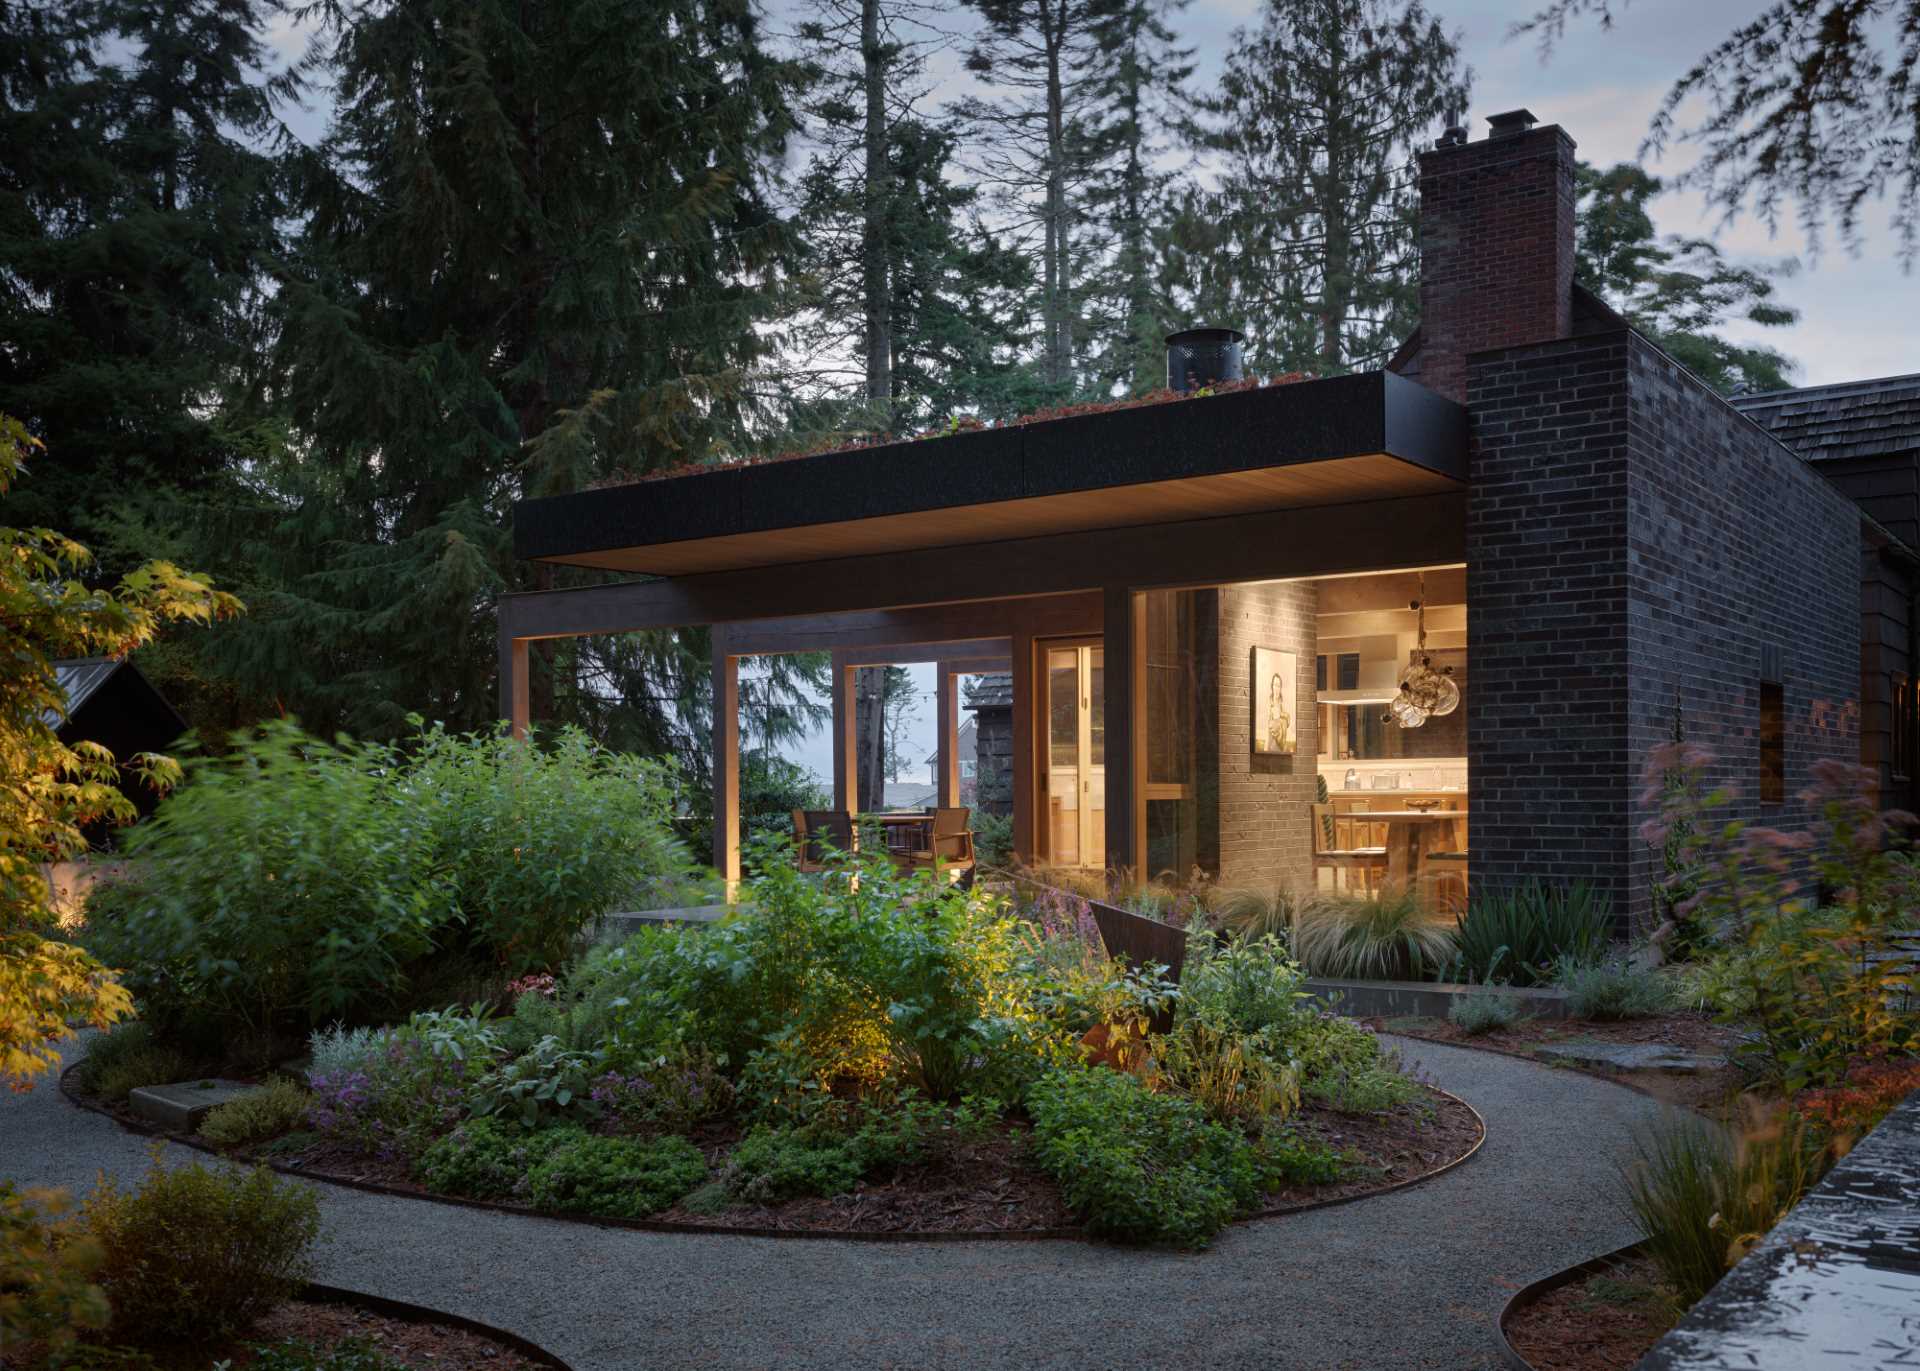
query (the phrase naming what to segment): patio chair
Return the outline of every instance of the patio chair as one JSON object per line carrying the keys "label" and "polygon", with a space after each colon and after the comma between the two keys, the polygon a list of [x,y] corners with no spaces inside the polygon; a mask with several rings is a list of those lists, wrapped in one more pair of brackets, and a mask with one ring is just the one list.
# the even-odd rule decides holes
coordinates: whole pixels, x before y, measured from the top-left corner
{"label": "patio chair", "polygon": [[829,849],[840,854],[852,854],[858,850],[857,832],[851,814],[841,811],[793,809],[791,813],[794,833],[794,856],[797,868],[804,872],[818,872],[827,869]]}
{"label": "patio chair", "polygon": [[893,852],[896,863],[906,870],[940,871],[950,880],[970,880],[975,866],[973,838],[969,823],[970,809],[965,807],[943,808],[935,807],[929,824],[913,831],[926,834],[927,847]]}

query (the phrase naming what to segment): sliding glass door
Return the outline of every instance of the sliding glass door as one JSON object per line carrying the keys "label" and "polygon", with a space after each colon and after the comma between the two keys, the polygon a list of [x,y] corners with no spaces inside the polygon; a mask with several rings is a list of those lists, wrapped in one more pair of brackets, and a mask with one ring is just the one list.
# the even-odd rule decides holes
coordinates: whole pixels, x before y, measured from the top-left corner
{"label": "sliding glass door", "polygon": [[1045,764],[1039,768],[1040,812],[1044,818],[1048,860],[1057,865],[1097,869],[1105,868],[1105,769],[1104,658],[1100,643],[1046,644],[1041,653],[1041,694],[1045,724]]}

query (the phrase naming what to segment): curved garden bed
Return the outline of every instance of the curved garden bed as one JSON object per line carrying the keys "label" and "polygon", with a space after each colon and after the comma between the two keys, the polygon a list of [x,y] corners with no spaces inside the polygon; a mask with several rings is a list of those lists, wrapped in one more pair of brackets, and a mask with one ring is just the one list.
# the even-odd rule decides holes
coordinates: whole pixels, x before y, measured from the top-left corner
{"label": "curved garden bed", "polygon": [[[63,1073],[59,1085],[67,1101],[141,1135],[159,1137],[205,1153],[257,1163],[284,1174],[384,1195],[644,1231],[877,1241],[959,1241],[1087,1238],[1087,1230],[1064,1205],[1052,1180],[1025,1159],[1024,1126],[1004,1123],[998,1138],[956,1166],[906,1166],[884,1181],[835,1196],[804,1196],[776,1205],[745,1206],[704,1214],[678,1205],[647,1218],[561,1212],[528,1204],[434,1192],[414,1178],[404,1165],[324,1145],[293,1153],[270,1142],[243,1149],[219,1149],[195,1135],[155,1127],[126,1109],[88,1095],[75,1084],[77,1065]],[[1237,1221],[1250,1222],[1372,1198],[1419,1184],[1467,1162],[1485,1142],[1485,1122],[1473,1107],[1449,1092],[1423,1084],[1424,1100],[1382,1116],[1350,1115],[1308,1105],[1291,1122],[1301,1133],[1347,1155],[1351,1163],[1338,1179],[1264,1192],[1262,1207]],[[709,1140],[714,1159],[723,1156],[730,1139],[718,1135]]]}

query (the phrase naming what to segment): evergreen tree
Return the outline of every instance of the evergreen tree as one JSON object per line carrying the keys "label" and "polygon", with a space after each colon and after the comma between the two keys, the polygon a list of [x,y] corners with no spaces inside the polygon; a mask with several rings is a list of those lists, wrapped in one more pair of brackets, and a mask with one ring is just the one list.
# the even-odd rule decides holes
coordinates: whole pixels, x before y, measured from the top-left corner
{"label": "evergreen tree", "polygon": [[137,559],[113,535],[111,511],[206,488],[256,441],[233,416],[233,401],[261,339],[261,284],[278,246],[284,204],[276,104],[300,90],[294,74],[274,70],[261,36],[274,7],[248,0],[8,0],[0,12],[0,274],[0,403],[48,443],[34,481],[7,498],[7,515],[19,523],[68,525],[89,535],[108,569],[121,570]]}
{"label": "evergreen tree", "polygon": [[[585,576],[516,564],[505,529],[509,501],[725,455],[747,442],[760,409],[747,378],[771,348],[761,326],[778,314],[792,255],[791,233],[769,203],[767,169],[789,135],[796,69],[765,54],[750,6],[734,0],[323,0],[302,13],[320,25],[315,57],[336,83],[335,121],[301,182],[306,228],[279,291],[276,375],[299,434],[273,495],[282,512],[265,537],[278,590],[245,635],[229,635],[229,669],[272,682],[294,663],[319,663],[287,702],[312,724],[391,734],[411,710],[464,727],[493,715],[493,595]],[[631,635],[543,649],[532,674],[534,717],[590,717],[617,700],[656,738],[678,734],[700,705],[682,695],[688,661],[705,653],[704,635]]]}
{"label": "evergreen tree", "polygon": [[1077,361],[1085,344],[1082,326],[1085,283],[1098,252],[1095,244],[1081,241],[1085,192],[1101,151],[1099,98],[1114,55],[1097,40],[1101,18],[1117,0],[972,0],[986,24],[968,58],[966,67],[998,90],[994,98],[970,98],[957,105],[980,146],[980,173],[997,190],[1016,241],[1038,240],[1040,264],[1038,314],[1040,333],[1036,371],[1049,399],[1064,399],[1079,387]]}
{"label": "evergreen tree", "polygon": [[1713,331],[1733,317],[1772,328],[1796,322],[1798,312],[1773,300],[1775,282],[1765,269],[1728,263],[1713,243],[1701,239],[1658,235],[1646,206],[1664,187],[1638,164],[1622,163],[1603,171],[1582,162],[1578,168],[1578,252],[1575,278],[1621,312],[1633,325],[1721,393],[1785,389],[1792,363],[1774,348],[1734,344]]}
{"label": "evergreen tree", "polygon": [[[1644,150],[1658,152],[1676,137],[1702,145],[1703,155],[1678,183],[1702,191],[1731,215],[1751,201],[1770,228],[1776,227],[1788,202],[1797,202],[1797,218],[1817,251],[1824,226],[1835,223],[1847,245],[1858,246],[1862,211],[1892,194],[1892,223],[1909,267],[1920,252],[1920,97],[1920,0],[1770,0],[1698,61],[1670,88],[1653,123]],[[1604,29],[1631,0],[1555,0],[1514,31],[1537,33],[1544,52],[1552,50],[1572,18],[1592,14]],[[1705,106],[1697,125],[1678,130],[1681,111]]]}
{"label": "evergreen tree", "polygon": [[1197,273],[1186,286],[1194,297],[1225,297],[1231,309],[1206,322],[1245,322],[1253,368],[1331,373],[1380,365],[1412,327],[1417,313],[1417,201],[1413,159],[1419,143],[1449,110],[1465,108],[1470,75],[1460,64],[1457,40],[1416,0],[1266,0],[1258,29],[1236,32],[1217,97],[1206,104],[1215,121],[1207,142],[1223,159],[1219,193],[1186,208],[1185,225],[1204,234],[1204,247],[1184,254]]}
{"label": "evergreen tree", "polygon": [[1173,23],[1190,0],[1117,0],[1094,18],[1093,35],[1105,65],[1096,87],[1097,105],[1106,112],[1097,139],[1101,153],[1085,194],[1086,216],[1104,229],[1105,258],[1094,273],[1087,292],[1088,370],[1097,393],[1142,394],[1165,384],[1164,335],[1173,328],[1174,308],[1162,284],[1154,236],[1171,214],[1168,201],[1181,176],[1162,167],[1176,137],[1191,136],[1191,102],[1184,85],[1193,72],[1193,48],[1178,45]]}

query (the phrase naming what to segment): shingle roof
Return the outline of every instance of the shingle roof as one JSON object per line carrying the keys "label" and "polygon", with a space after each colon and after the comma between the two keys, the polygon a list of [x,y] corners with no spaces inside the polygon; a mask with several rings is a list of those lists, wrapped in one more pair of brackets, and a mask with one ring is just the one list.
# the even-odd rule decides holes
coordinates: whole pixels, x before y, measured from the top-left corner
{"label": "shingle roof", "polygon": [[964,690],[965,704],[970,709],[993,708],[1010,708],[1013,700],[1013,684],[1011,673],[987,673],[967,680]]}
{"label": "shingle roof", "polygon": [[1813,462],[1920,452],[1920,374],[1893,377],[1732,397],[1733,406],[1771,432],[1780,441]]}
{"label": "shingle roof", "polygon": [[[82,706],[124,663],[110,658],[90,658],[86,659],[62,659],[54,662],[56,682],[67,698],[66,717],[71,718]],[[47,727],[57,728],[65,721],[58,711],[43,711],[42,721]]]}

